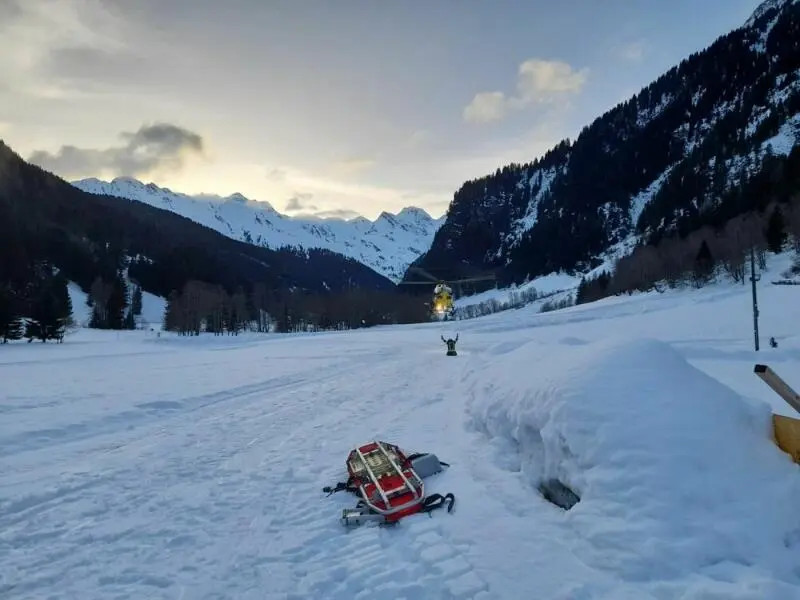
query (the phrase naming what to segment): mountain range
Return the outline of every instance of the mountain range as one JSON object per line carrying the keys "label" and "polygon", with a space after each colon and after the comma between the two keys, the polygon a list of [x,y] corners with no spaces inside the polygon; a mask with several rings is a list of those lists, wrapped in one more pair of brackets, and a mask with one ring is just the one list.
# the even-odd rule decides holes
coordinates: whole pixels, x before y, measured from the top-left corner
{"label": "mountain range", "polygon": [[109,182],[91,178],[73,181],[74,186],[86,192],[134,200],[181,215],[234,239],[273,249],[292,247],[303,249],[325,249],[356,260],[396,283],[401,280],[409,264],[429,248],[435,233],[444,222],[444,218],[434,219],[422,209],[413,207],[404,208],[397,214],[382,212],[374,222],[360,216],[349,220],[332,218],[292,217],[280,213],[267,201],[255,201],[237,193],[224,197],[207,194],[192,196],[129,177],[118,177]]}
{"label": "mountain range", "polygon": [[[224,314],[281,315],[283,330],[310,324],[324,328],[425,320],[424,299],[399,294],[396,284],[417,266],[444,279],[493,272],[501,286],[553,273],[590,274],[578,288],[579,301],[675,282],[689,273],[698,286],[720,261],[738,281],[743,281],[743,255],[752,249],[782,251],[787,232],[800,239],[800,0],[767,0],[739,27],[681,62],[636,94],[587,125],[574,140],[564,140],[532,163],[505,165],[488,175],[465,182],[455,193],[444,219],[433,219],[421,209],[408,208],[395,215],[383,213],[375,221],[297,218],[281,215],[271,205],[241,196],[189,196],[128,178],[68,182],[24,160],[0,141],[0,324],[48,307],[66,279],[77,284],[97,302],[106,284],[116,286],[120,299],[128,293],[119,283],[122,271],[142,290],[169,299],[185,322],[195,322],[197,315],[211,310],[222,324]],[[597,270],[623,254],[608,274]]]}
{"label": "mountain range", "polygon": [[[57,273],[59,288],[65,280],[75,283],[97,303],[102,285],[119,282],[122,271],[144,291],[165,298],[202,288],[204,296],[248,296],[251,310],[261,309],[273,314],[285,313],[294,323],[312,312],[331,314],[333,302],[354,304],[353,294],[394,295],[394,282],[360,262],[325,249],[267,248],[234,239],[177,213],[143,203],[83,191],[51,173],[24,160],[0,140],[0,311],[8,320],[9,310],[23,316],[36,301],[50,301],[36,290],[51,289],[52,274]],[[120,288],[119,297],[129,297],[129,291]]]}
{"label": "mountain range", "polygon": [[704,50],[691,55],[639,92],[596,119],[573,140],[565,139],[533,163],[507,165],[488,175],[464,183],[454,196],[444,224],[438,230],[429,249],[415,264],[449,278],[466,267],[494,270],[503,285],[554,272],[586,273],[637,244],[656,244],[665,238],[682,237],[705,226],[720,227],[732,218],[793,196],[800,138],[800,3],[796,0],[768,0],[740,27],[721,37]]}

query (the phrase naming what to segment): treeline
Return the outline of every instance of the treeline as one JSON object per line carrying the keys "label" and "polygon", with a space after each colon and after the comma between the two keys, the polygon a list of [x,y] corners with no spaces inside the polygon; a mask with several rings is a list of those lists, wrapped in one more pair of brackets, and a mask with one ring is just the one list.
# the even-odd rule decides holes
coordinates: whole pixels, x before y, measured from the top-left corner
{"label": "treeline", "polygon": [[778,253],[794,250],[800,259],[800,193],[797,193],[790,204],[773,203],[763,212],[755,211],[734,217],[719,227],[705,226],[682,237],[678,236],[663,238],[656,244],[640,245],[630,254],[616,261],[612,270],[581,281],[577,293],[576,302],[580,304],[619,294],[671,289],[688,286],[699,288],[721,276],[744,285],[749,278],[749,262],[752,251],[759,270],[766,267],[767,252]]}
{"label": "treeline", "polygon": [[[179,215],[138,202],[83,192],[60,178],[25,161],[0,140],[0,301],[2,308],[0,335],[5,342],[30,333],[32,339],[63,339],[66,282],[72,282],[87,294],[91,310],[88,326],[105,329],[130,329],[140,320],[142,292],[146,291],[162,297],[192,281],[203,281],[220,288],[230,297],[242,288],[248,297],[255,295],[258,284],[273,290],[300,290],[321,295],[357,288],[386,291],[395,289],[391,281],[358,262],[326,250],[265,249],[230,238]],[[43,306],[58,307],[58,327],[46,325]],[[290,309],[297,311],[296,301],[285,302]],[[61,300],[49,300],[49,294],[57,295]]]}
{"label": "treeline", "polygon": [[[137,288],[165,298],[171,289],[181,289],[188,281],[199,280],[223,287],[230,294],[240,287],[252,291],[257,281],[275,289],[303,289],[318,293],[337,292],[354,286],[382,290],[394,289],[391,281],[360,263],[329,251],[319,250],[298,251],[293,249],[271,250],[234,240],[177,214],[134,201],[83,192],[55,175],[27,162],[0,140],[0,282],[6,298],[13,296],[15,309],[24,318],[31,317],[30,289],[36,288],[38,279],[30,265],[47,264],[59,273],[60,278],[74,283],[90,296],[92,311],[91,326],[115,329],[130,327],[137,313],[132,306]],[[126,289],[120,270],[126,271],[128,280],[136,282],[135,288]]]}
{"label": "treeline", "polygon": [[122,270],[120,268],[110,280],[105,280],[100,276],[96,277],[87,296],[87,305],[92,309],[88,324],[90,328],[119,330],[124,329],[135,329],[137,325],[136,318],[142,314],[142,288],[136,281],[127,282]]}
{"label": "treeline", "polygon": [[533,286],[522,290],[514,290],[510,291],[506,300],[493,297],[483,301],[454,308],[453,313],[453,317],[458,320],[475,318],[513,309],[520,308],[529,304],[539,299],[546,297],[551,294],[540,294]]}
{"label": "treeline", "polygon": [[[498,279],[503,286],[556,271],[581,272],[600,266],[599,256],[631,234],[661,237],[676,229],[683,236],[704,226],[716,227],[733,217],[761,208],[773,199],[760,191],[767,187],[791,187],[800,169],[800,156],[761,158],[763,146],[784,128],[789,129],[800,110],[800,3],[785,3],[771,10],[751,28],[739,28],[721,37],[707,48],[686,58],[636,94],[593,121],[573,141],[565,140],[539,161],[523,165],[511,164],[486,177],[466,182],[454,195],[446,221],[436,235],[430,250],[417,262],[423,268],[453,269],[465,264],[476,268],[499,269]],[[633,222],[633,204],[658,180],[654,196]]]}
{"label": "treeline", "polygon": [[17,268],[15,277],[9,277],[6,261],[0,259],[0,342],[4,343],[25,338],[30,342],[35,339],[44,342],[51,340],[61,342],[69,327],[73,325],[72,314],[72,305],[68,290],[68,280],[49,262],[39,262]]}
{"label": "treeline", "polygon": [[474,304],[458,307],[453,311],[453,315],[456,320],[470,319],[519,308],[529,305],[536,301],[543,300],[538,312],[545,313],[566,308],[575,304],[575,295],[571,293],[564,296],[565,289],[540,294],[533,286],[522,290],[514,290],[510,292],[507,300],[502,300],[498,298],[491,298]]}
{"label": "treeline", "polygon": [[341,292],[325,294],[282,290],[271,290],[262,284],[256,284],[249,294],[241,287],[231,294],[220,286],[194,280],[186,283],[180,292],[176,290],[169,294],[164,317],[164,329],[184,335],[198,335],[202,332],[235,335],[243,331],[272,332],[286,333],[290,332],[352,329],[380,325],[416,323],[428,320],[427,300],[418,296],[389,291],[370,290],[359,288]]}

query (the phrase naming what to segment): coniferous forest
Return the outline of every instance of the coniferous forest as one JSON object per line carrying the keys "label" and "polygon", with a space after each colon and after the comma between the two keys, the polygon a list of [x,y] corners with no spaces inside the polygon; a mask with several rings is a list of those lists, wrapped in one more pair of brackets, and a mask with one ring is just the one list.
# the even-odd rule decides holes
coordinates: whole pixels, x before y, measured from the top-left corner
{"label": "coniferous forest", "polygon": [[[777,3],[749,24],[720,37],[709,48],[691,55],[635,95],[587,125],[575,140],[564,140],[534,162],[499,167],[495,173],[466,182],[455,192],[446,219],[428,251],[414,263],[444,280],[493,272],[502,287],[557,271],[586,275],[575,300],[583,303],[610,295],[686,285],[703,286],[720,272],[743,284],[750,255],[763,265],[768,252],[798,251],[800,224],[800,3]],[[234,335],[247,328],[266,331],[337,329],[428,320],[430,289],[399,286],[359,262],[325,250],[270,249],[229,238],[177,214],[131,200],[86,193],[46,171],[27,163],[0,141],[0,340],[60,341],[75,321],[67,283],[77,285],[87,296],[91,328],[129,329],[141,324],[144,292],[168,299],[164,319],[168,329],[193,336],[202,330]],[[624,243],[637,238],[637,245],[606,271],[596,271]]]}
{"label": "coniferous forest", "polygon": [[177,214],[134,201],[86,193],[46,171],[26,162],[0,141],[0,336],[6,341],[25,337],[44,340],[61,340],[73,314],[66,283],[74,282],[88,297],[91,327],[110,329],[134,328],[141,311],[143,291],[169,299],[167,322],[182,332],[195,331],[190,314],[213,315],[211,328],[216,331],[239,332],[243,323],[263,323],[264,314],[282,316],[272,329],[356,327],[381,323],[418,321],[425,318],[424,299],[397,293],[393,282],[358,262],[324,250],[268,249],[233,240]]}
{"label": "coniferous forest", "polygon": [[733,217],[762,212],[774,202],[785,203],[797,188],[798,144],[800,137],[800,3],[784,3],[768,9],[753,23],[724,35],[703,51],[694,53],[638,93],[587,125],[575,140],[565,140],[533,163],[507,165],[490,175],[468,181],[455,193],[445,223],[436,235],[429,251],[416,262],[420,267],[452,277],[463,267],[494,270],[502,284],[516,283],[555,271],[583,274],[603,263],[612,247],[633,235],[640,236],[643,244],[655,245],[664,238],[681,239],[704,227],[719,229]]}

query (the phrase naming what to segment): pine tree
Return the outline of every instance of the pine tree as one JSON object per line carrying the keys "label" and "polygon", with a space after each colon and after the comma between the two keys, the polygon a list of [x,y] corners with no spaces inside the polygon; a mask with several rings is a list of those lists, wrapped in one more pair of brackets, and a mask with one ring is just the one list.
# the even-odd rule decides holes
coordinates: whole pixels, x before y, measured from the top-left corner
{"label": "pine tree", "polygon": [[62,341],[65,333],[72,320],[72,303],[69,295],[66,278],[61,274],[46,273],[46,269],[42,269],[37,275],[34,292],[31,298],[30,314],[25,333],[29,340],[38,339],[44,342],[51,339]]}
{"label": "pine tree", "polygon": [[695,259],[693,274],[694,283],[697,288],[701,287],[708,282],[713,274],[715,263],[709,247],[705,239],[703,239]]}
{"label": "pine tree", "polygon": [[786,221],[780,207],[776,206],[770,216],[764,233],[766,240],[768,251],[778,254],[782,252],[788,237],[786,230]]}
{"label": "pine tree", "polygon": [[181,298],[175,289],[169,295],[166,302],[163,317],[163,329],[169,331],[178,331],[180,328],[180,323],[178,311],[178,305]]}
{"label": "pine tree", "polygon": [[17,295],[10,285],[6,284],[0,284],[0,341],[3,343],[10,341],[21,339],[23,332],[23,326],[19,309],[19,303]]}
{"label": "pine tree", "polygon": [[129,309],[126,313],[123,323],[123,328],[125,329],[132,330],[136,329],[136,323],[134,315],[132,309]]}
{"label": "pine tree", "polygon": [[292,321],[289,309],[288,303],[284,303],[284,311],[283,318],[280,323],[280,327],[279,332],[284,333],[290,333],[292,325]]}
{"label": "pine tree", "polygon": [[244,328],[248,318],[247,311],[247,297],[244,291],[240,286],[233,295],[230,300],[230,322],[229,326],[230,332],[236,335]]}
{"label": "pine tree", "polygon": [[73,307],[68,287],[68,281],[62,274],[58,274],[54,278],[52,282],[53,287],[52,291],[56,305],[56,322],[53,330],[54,334],[54,338],[61,342],[68,328],[74,324],[73,315]]}
{"label": "pine tree", "polygon": [[128,305],[128,288],[121,272],[118,271],[112,283],[112,289],[107,304],[107,328],[118,330],[124,328],[125,314],[125,310]]}
{"label": "pine tree", "polygon": [[142,313],[142,290],[140,285],[135,284],[131,298],[131,311],[134,316],[140,316]]}
{"label": "pine tree", "polygon": [[90,293],[92,311],[89,323],[89,328],[95,328],[104,329],[108,328],[108,304],[112,291],[111,286],[98,276],[94,280],[91,286]]}

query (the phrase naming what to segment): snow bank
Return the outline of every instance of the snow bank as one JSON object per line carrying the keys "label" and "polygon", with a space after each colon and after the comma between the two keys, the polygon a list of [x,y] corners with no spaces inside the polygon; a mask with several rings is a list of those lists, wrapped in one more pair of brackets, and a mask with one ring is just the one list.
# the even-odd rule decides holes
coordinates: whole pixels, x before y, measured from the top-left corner
{"label": "snow bank", "polygon": [[[518,469],[533,489],[543,477],[558,477],[578,492],[582,501],[563,515],[565,534],[576,539],[574,549],[584,563],[633,583],[652,582],[654,596],[687,599],[715,590],[714,598],[797,598],[800,581],[800,513],[795,502],[800,495],[800,475],[796,466],[770,442],[771,414],[768,406],[748,404],[730,389],[696,369],[668,345],[651,339],[578,344],[570,337],[557,350],[531,342],[488,363],[474,378],[473,396],[467,404],[468,426],[489,436],[508,462],[518,460]],[[666,592],[672,586],[690,594],[673,596]]]}

